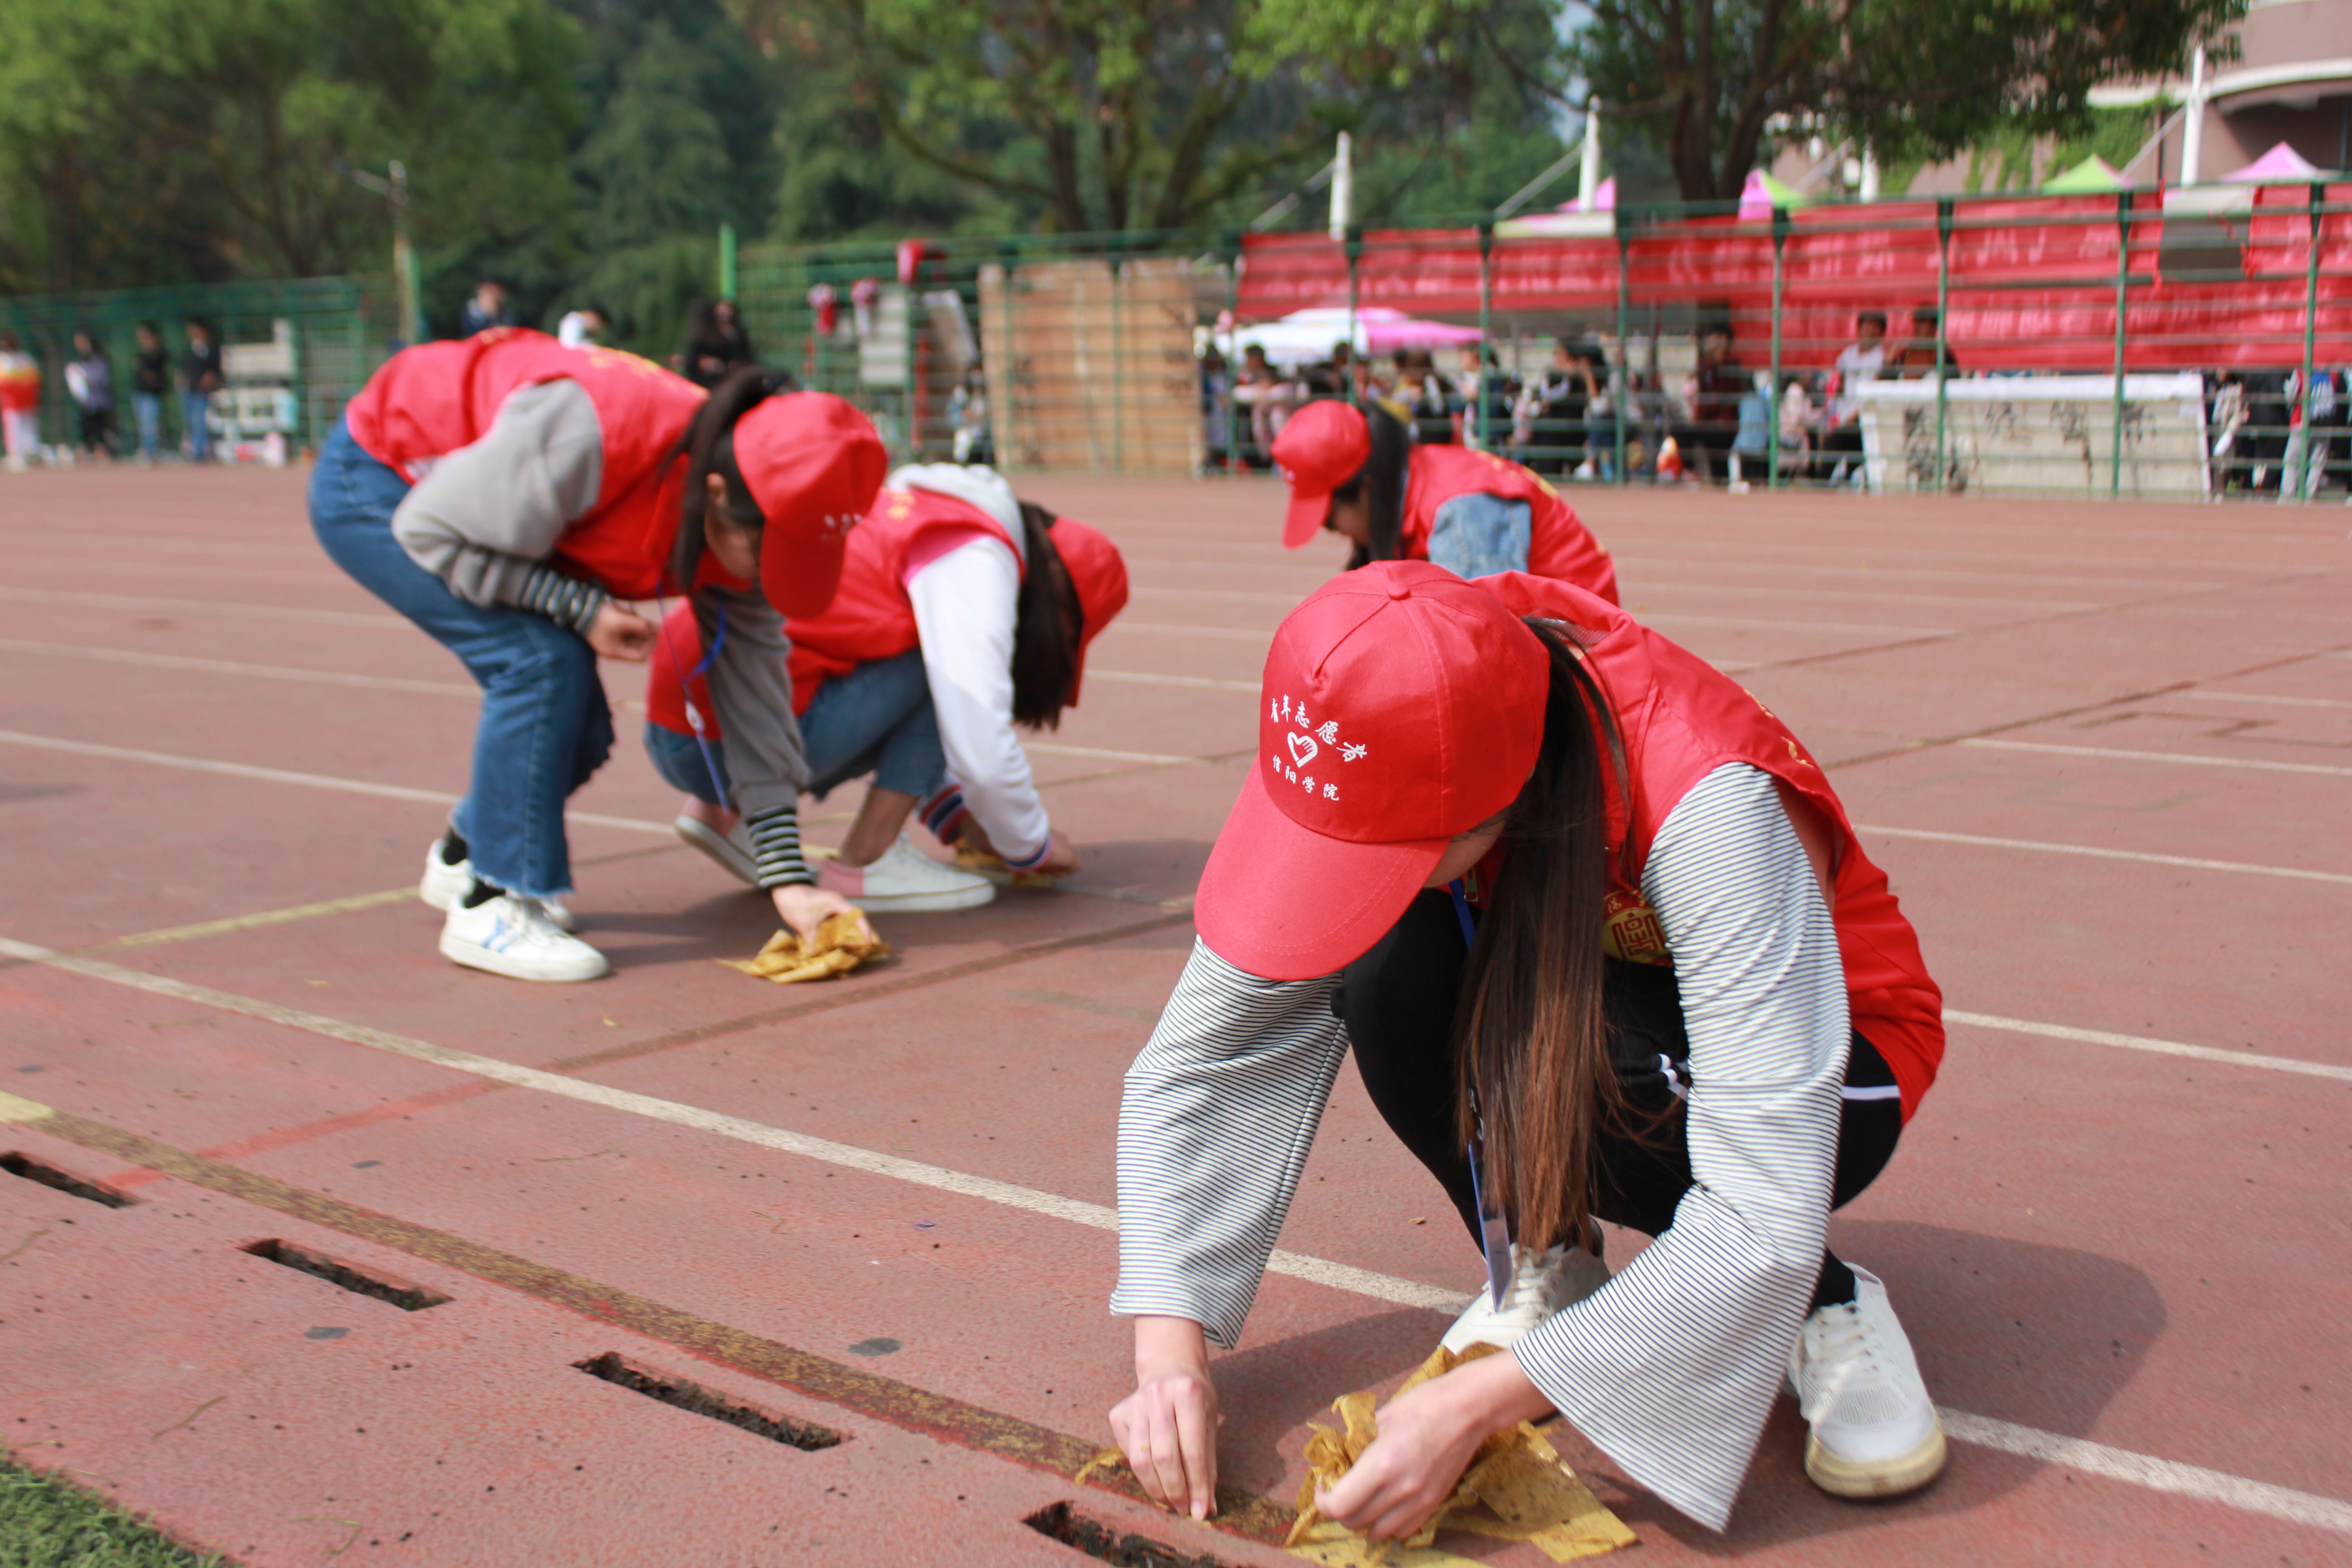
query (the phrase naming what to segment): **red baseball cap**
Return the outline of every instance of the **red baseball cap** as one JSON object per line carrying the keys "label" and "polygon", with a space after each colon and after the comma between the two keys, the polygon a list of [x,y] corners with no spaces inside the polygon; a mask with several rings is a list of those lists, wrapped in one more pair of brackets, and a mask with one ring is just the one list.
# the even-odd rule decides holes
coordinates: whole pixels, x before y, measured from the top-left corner
{"label": "red baseball cap", "polygon": [[1067,572],[1081,605],[1082,626],[1076,669],[1073,677],[1068,700],[1071,707],[1077,704],[1087,646],[1126,605],[1129,596],[1128,576],[1122,557],[1112,540],[1091,526],[1069,518],[1056,518],[1047,532]]}
{"label": "red baseball cap", "polygon": [[1328,511],[1329,495],[1361,471],[1370,458],[1370,440],[1367,416],[1357,407],[1333,398],[1307,403],[1284,424],[1272,447],[1273,458],[1289,487],[1290,499],[1284,524],[1283,543],[1288,549],[1301,548],[1320,530]]}
{"label": "red baseball cap", "polygon": [[846,401],[830,394],[803,390],[767,397],[744,414],[734,426],[733,446],[737,465],[766,522],[761,554],[761,586],[771,605],[787,617],[814,616],[828,607],[839,584],[847,534],[872,504],[888,468],[887,453],[866,416]]}
{"label": "red baseball cap", "polygon": [[1510,805],[1532,771],[1541,744],[1549,674],[1543,643],[1494,595],[1429,563],[1384,561],[1337,577],[1294,610],[1276,634],[1263,674],[1259,754],[1208,860],[1195,900],[1195,927],[1211,950],[1249,973],[1275,981],[1320,977],[1360,957],[1393,925],[1442,857],[1448,842]]}

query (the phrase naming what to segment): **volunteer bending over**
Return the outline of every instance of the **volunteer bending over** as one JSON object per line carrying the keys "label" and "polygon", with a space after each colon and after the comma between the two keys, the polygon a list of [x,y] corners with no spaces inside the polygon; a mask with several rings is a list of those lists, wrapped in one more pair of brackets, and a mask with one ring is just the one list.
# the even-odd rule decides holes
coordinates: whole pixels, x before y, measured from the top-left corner
{"label": "volunteer bending over", "polygon": [[[1077,699],[1086,647],[1126,604],[1125,564],[1109,539],[1085,524],[1018,500],[1002,478],[987,468],[931,464],[898,469],[849,542],[840,592],[823,613],[791,621],[791,681],[807,748],[810,793],[821,797],[848,779],[873,776],[856,819],[835,858],[819,862],[819,885],[871,910],[940,910],[972,907],[994,898],[994,882],[930,859],[901,830],[919,805],[934,836],[1001,857],[1008,871],[1065,876],[1078,870],[1076,847],[1051,825],[1013,727],[1051,728]],[[681,836],[740,878],[751,876],[751,848],[727,803],[728,764],[705,758],[693,722],[709,708],[698,685],[677,679],[704,658],[698,628],[674,611],[656,648],[648,691],[647,746],[658,772],[688,795],[676,826]]]}
{"label": "volunteer bending over", "polygon": [[1553,486],[1528,468],[1489,453],[1456,445],[1415,445],[1406,426],[1377,405],[1322,400],[1308,404],[1285,423],[1272,453],[1290,489],[1282,542],[1293,551],[1306,545],[1319,530],[1336,532],[1354,542],[1349,567],[1387,560],[1427,560],[1467,579],[1512,570],[1572,584],[1615,604],[1618,596],[1612,561]]}
{"label": "volunteer bending over", "polygon": [[[1580,589],[1515,574],[1468,584],[1428,564],[1393,563],[1344,574],[1309,598],[1278,630],[1265,664],[1258,761],[1207,863],[1195,910],[1200,940],[1152,1037],[1129,1073],[1118,1135],[1121,1273],[1112,1310],[1136,1317],[1137,1391],[1110,1413],[1115,1436],[1152,1496],[1202,1515],[1214,1495],[1218,1414],[1206,1346],[1236,1343],[1340,1061],[1349,1047],[1382,1118],[1451,1196],[1495,1278],[1444,1339],[1507,1349],[1420,1385],[1378,1412],[1379,1438],[1318,1507],[1378,1537],[1406,1537],[1446,1499],[1486,1436],[1557,1411],[1636,1480],[1705,1526],[1723,1528],[1784,1374],[1811,1422],[1807,1472],[1834,1494],[1888,1497],[1927,1484],[1944,1461],[1938,1423],[1883,1283],[1824,1250],[1827,1216],[1882,1170],[1941,1058],[1940,997],[1896,903],[1815,764],[1777,719],[1716,669]],[[1612,1279],[1600,1257],[1596,1217],[1656,1238]],[[1493,1220],[1485,1226],[1473,1184],[1473,1142]]]}
{"label": "volunteer bending over", "polygon": [[561,900],[572,889],[564,803],[607,758],[614,731],[596,658],[645,659],[656,628],[626,605],[692,584],[699,613],[726,616],[732,633],[710,673],[759,873],[784,921],[805,935],[845,901],[816,888],[800,852],[795,808],[806,768],[789,704],[781,610],[812,613],[831,601],[847,531],[871,500],[887,459],[865,416],[829,394],[777,391],[782,379],[746,371],[712,395],[635,356],[604,349],[572,350],[540,333],[495,328],[466,340],[420,345],[394,356],[352,402],[321,450],[308,495],[314,528],[326,552],[350,574],[458,656],[483,689],[469,788],[428,855],[420,896],[446,913],[439,950],[456,963],[519,979],[580,982],[606,973],[604,956],[574,936]]}

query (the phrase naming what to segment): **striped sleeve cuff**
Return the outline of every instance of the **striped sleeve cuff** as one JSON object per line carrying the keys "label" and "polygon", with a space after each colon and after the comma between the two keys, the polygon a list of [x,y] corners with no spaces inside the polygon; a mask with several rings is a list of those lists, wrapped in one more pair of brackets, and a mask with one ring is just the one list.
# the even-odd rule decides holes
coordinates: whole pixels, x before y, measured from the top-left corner
{"label": "striped sleeve cuff", "polygon": [[950,779],[922,804],[919,811],[926,829],[941,844],[952,844],[959,837],[971,814],[960,783]]}
{"label": "striped sleeve cuff", "polygon": [[1051,828],[1032,855],[1017,858],[1010,855],[1000,854],[1008,870],[1014,872],[1024,872],[1035,869],[1046,859],[1053,847]]}
{"label": "striped sleeve cuff", "polygon": [[770,889],[785,885],[812,884],[816,880],[803,858],[795,806],[784,806],[751,816],[745,825],[754,848],[760,887]]}
{"label": "striped sleeve cuff", "polygon": [[609,596],[601,587],[568,576],[542,563],[532,567],[514,599],[517,607],[542,616],[584,636]]}

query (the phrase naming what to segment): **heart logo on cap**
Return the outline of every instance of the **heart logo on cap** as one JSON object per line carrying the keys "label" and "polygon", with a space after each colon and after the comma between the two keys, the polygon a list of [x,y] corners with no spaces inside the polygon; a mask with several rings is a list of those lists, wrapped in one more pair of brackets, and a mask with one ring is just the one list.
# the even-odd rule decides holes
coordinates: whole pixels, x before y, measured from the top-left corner
{"label": "heart logo on cap", "polygon": [[1286,737],[1295,765],[1305,766],[1321,749],[1314,738],[1291,731]]}

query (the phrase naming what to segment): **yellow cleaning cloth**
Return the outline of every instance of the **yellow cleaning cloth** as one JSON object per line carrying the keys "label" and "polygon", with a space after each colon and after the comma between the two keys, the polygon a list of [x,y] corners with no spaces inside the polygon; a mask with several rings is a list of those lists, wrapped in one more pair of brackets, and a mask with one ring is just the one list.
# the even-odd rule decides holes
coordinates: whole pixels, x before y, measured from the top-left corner
{"label": "yellow cleaning cloth", "polygon": [[1052,888],[1056,884],[1052,877],[1038,871],[1015,872],[1009,870],[1002,858],[992,852],[981,851],[959,841],[954,849],[954,862],[957,868],[969,874],[979,875],[1002,884],[1018,888]]}
{"label": "yellow cleaning cloth", "polygon": [[[1344,1476],[1377,1436],[1375,1394],[1366,1390],[1343,1396],[1331,1406],[1342,1422],[1342,1430],[1316,1426],[1305,1451],[1309,1470],[1298,1495],[1299,1516],[1286,1543],[1295,1555],[1334,1568],[1480,1568],[1475,1563],[1432,1545],[1440,1528],[1532,1543],[1557,1563],[1599,1555],[1635,1542],[1637,1537],[1576,1478],[1537,1428],[1526,1423],[1489,1437],[1476,1452],[1450,1500],[1409,1541],[1376,1543],[1318,1514],[1314,1497]],[[1440,1346],[1399,1390],[1398,1394],[1466,1363],[1498,1352],[1481,1343],[1458,1355]]]}
{"label": "yellow cleaning cloth", "polygon": [[719,960],[727,966],[782,984],[829,978],[888,956],[890,950],[874,932],[863,913],[856,910],[829,916],[820,924],[814,942],[804,946],[796,933],[785,929],[771,938],[752,961]]}

